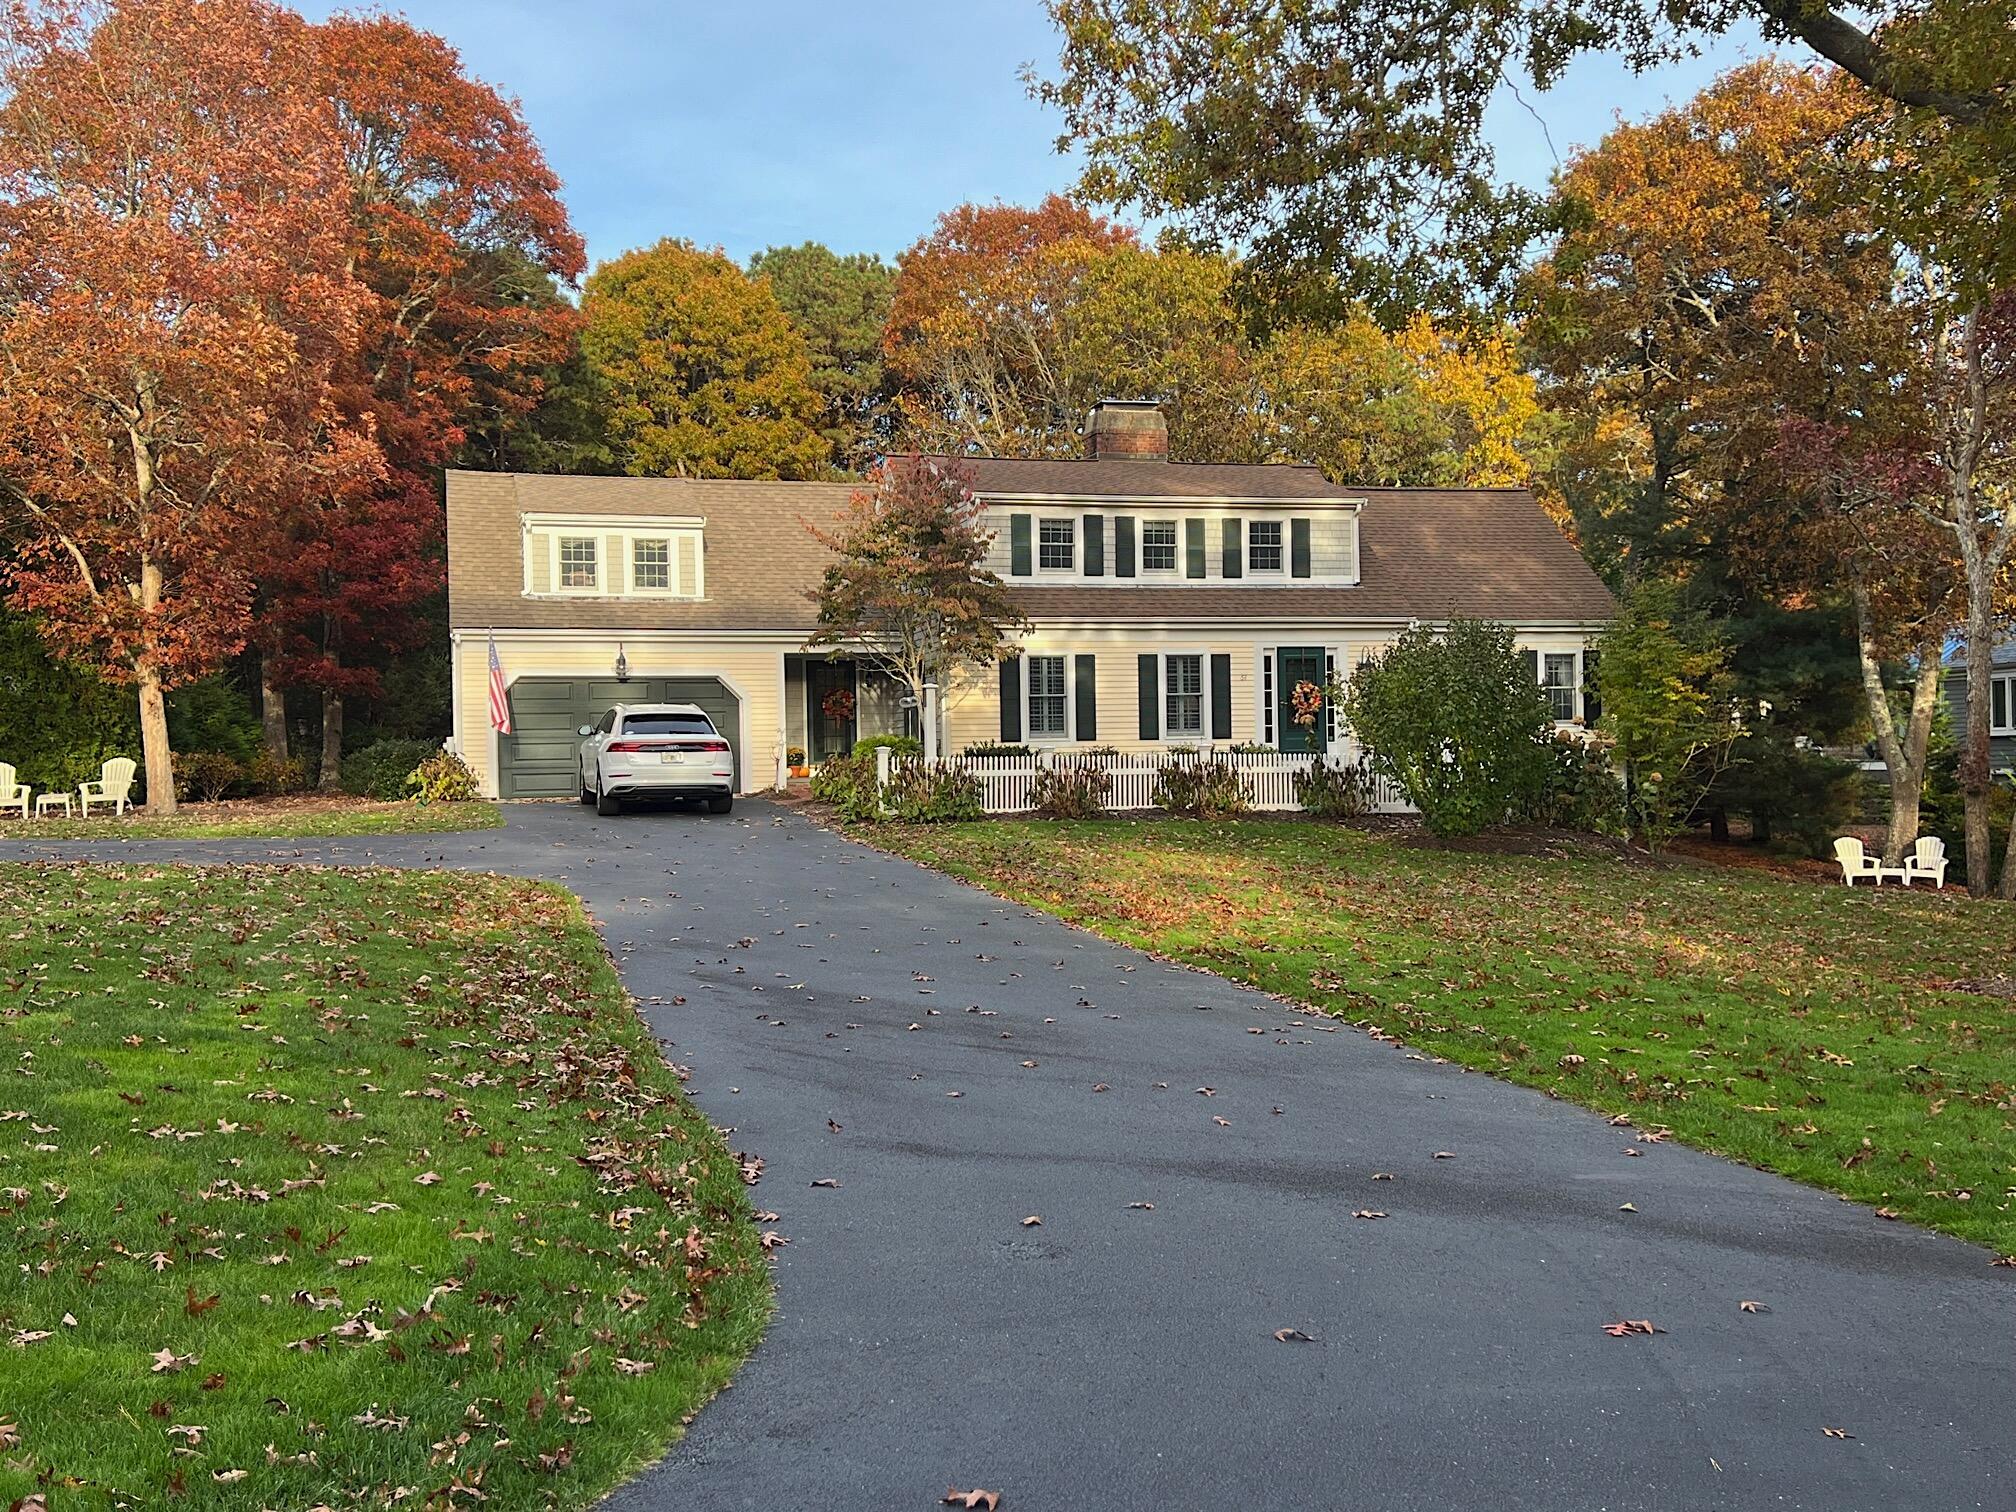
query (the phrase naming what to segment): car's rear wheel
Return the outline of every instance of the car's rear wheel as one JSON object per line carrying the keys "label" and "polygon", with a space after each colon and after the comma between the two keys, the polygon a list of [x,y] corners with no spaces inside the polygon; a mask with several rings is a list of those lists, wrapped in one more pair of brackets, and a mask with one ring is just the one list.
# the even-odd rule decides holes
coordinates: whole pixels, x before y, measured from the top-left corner
{"label": "car's rear wheel", "polygon": [[603,791],[598,787],[595,792],[594,798],[597,815],[606,817],[619,815],[622,811],[620,801]]}
{"label": "car's rear wheel", "polygon": [[594,792],[584,781],[581,786],[579,800],[582,805],[591,805],[596,801]]}
{"label": "car's rear wheel", "polygon": [[710,812],[716,814],[726,814],[732,811],[733,801],[732,795],[710,797],[707,805]]}

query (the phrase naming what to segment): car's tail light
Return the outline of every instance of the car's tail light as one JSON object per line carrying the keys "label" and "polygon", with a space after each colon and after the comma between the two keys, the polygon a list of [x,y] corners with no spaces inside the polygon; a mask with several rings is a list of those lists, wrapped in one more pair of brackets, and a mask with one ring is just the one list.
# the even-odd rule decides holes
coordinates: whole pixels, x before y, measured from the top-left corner
{"label": "car's tail light", "polygon": [[633,753],[654,749],[656,748],[640,741],[626,741],[620,740],[612,742],[605,747],[605,751],[611,753]]}
{"label": "car's tail light", "polygon": [[704,751],[715,752],[726,752],[731,748],[727,742],[720,740],[702,742],[692,748]]}

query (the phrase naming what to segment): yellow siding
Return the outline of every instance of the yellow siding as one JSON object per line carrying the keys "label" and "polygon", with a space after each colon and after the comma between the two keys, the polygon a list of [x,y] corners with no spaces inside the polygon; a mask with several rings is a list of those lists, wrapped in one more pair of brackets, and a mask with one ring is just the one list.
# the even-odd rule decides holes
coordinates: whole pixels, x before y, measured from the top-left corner
{"label": "yellow siding", "polygon": [[[740,788],[745,792],[768,790],[775,782],[775,761],[782,748],[781,707],[781,657],[786,647],[783,637],[777,645],[641,641],[633,637],[621,641],[634,679],[676,676],[719,676],[740,696],[742,709]],[[454,717],[458,746],[487,795],[496,794],[495,735],[489,725],[486,640],[473,634],[454,648],[460,690]],[[521,638],[499,631],[495,641],[507,681],[523,677],[610,677],[619,639],[556,642]]]}

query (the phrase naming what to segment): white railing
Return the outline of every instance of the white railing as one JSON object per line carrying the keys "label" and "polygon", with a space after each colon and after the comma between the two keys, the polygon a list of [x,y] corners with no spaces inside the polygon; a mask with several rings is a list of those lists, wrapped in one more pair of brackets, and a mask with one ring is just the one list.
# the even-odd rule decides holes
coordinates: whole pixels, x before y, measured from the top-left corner
{"label": "white railing", "polygon": [[[1011,755],[972,755],[947,758],[940,764],[962,768],[980,784],[983,811],[991,815],[1027,812],[1033,808],[1031,792],[1039,771],[1094,768],[1105,772],[1111,784],[1103,805],[1115,813],[1153,809],[1157,778],[1165,767],[1215,759],[1233,767],[1255,812],[1297,811],[1296,776],[1310,767],[1312,756],[1271,751],[1239,752],[1201,748],[1197,750],[1122,752],[1048,751]],[[1412,813],[1414,809],[1392,783],[1366,772],[1372,791],[1369,813]],[[1363,754],[1355,745],[1333,751],[1333,758],[1356,763]],[[890,765],[885,750],[878,761],[886,785]]]}

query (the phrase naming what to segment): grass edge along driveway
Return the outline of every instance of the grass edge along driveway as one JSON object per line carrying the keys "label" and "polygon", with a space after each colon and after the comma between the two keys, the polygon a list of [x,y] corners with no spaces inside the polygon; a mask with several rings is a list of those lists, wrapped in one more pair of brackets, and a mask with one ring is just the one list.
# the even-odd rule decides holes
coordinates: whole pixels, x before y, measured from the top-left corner
{"label": "grass edge along driveway", "polygon": [[771,1283],[737,1159],[683,1095],[574,898],[559,887],[493,876],[279,867],[0,865],[0,1309],[0,1505],[41,1490],[56,1504],[238,1509],[362,1505],[583,1507],[654,1459],[753,1348],[771,1306]]}
{"label": "grass edge along driveway", "polygon": [[1620,1157],[1637,1139],[1665,1137],[1777,1172],[2011,1255],[2016,1238],[2016,909],[1947,892],[1828,888],[1702,865],[1449,851],[1340,826],[1271,821],[1030,821],[874,830],[871,842],[1116,940],[1319,1009],[1386,1038],[1629,1120],[1638,1134],[1619,1133]]}
{"label": "grass edge along driveway", "polygon": [[278,804],[245,812],[233,804],[183,806],[175,815],[158,817],[136,810],[122,816],[106,814],[84,819],[0,820],[0,841],[271,838],[289,839],[460,832],[500,827],[504,818],[497,802],[484,800],[428,804],[357,800],[343,803]]}

